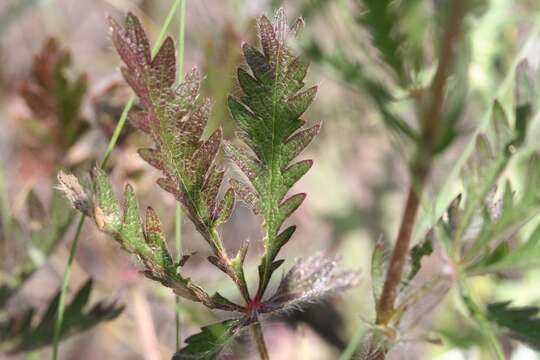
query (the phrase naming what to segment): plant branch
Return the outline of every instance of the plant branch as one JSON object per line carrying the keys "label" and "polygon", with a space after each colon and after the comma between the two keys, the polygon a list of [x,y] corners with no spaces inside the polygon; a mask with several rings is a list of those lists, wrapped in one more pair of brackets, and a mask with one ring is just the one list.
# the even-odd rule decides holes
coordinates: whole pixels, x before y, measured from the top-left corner
{"label": "plant branch", "polygon": [[[53,337],[53,350],[52,359],[55,360],[58,358],[59,344],[61,333],[64,314],[65,302],[69,282],[71,274],[71,270],[82,229],[85,220],[85,216],[81,214],[77,227],[73,242],[71,246],[69,258],[64,272],[56,316]],[[123,111],[108,145],[102,161],[99,167],[105,168],[116,144],[127,119],[128,113],[135,101],[135,96],[131,95],[123,110]],[[180,3],[180,0],[175,0],[162,26],[157,40],[152,50],[153,56],[157,51],[165,35],[166,31]]]}
{"label": "plant branch", "polygon": [[413,182],[410,187],[408,193],[404,212],[395,246],[392,255],[386,277],[381,297],[378,304],[377,315],[377,323],[382,324],[387,324],[392,315],[394,308],[394,304],[397,294],[397,290],[398,286],[401,282],[403,270],[406,263],[410,245],[412,232],[414,226],[420,203],[420,197],[428,177],[429,173],[429,166],[426,165],[412,170],[416,180],[416,184]]}
{"label": "plant branch", "polygon": [[394,310],[394,305],[397,295],[397,289],[401,281],[409,250],[411,237],[420,203],[420,197],[428,179],[433,155],[439,136],[439,128],[441,120],[446,84],[455,53],[456,44],[459,37],[461,25],[463,21],[465,6],[462,0],[453,0],[451,4],[450,13],[439,59],[439,63],[430,88],[430,105],[422,120],[422,142],[418,146],[417,159],[411,168],[412,182],[408,192],[405,208],[397,238],[386,277],[382,294],[377,307],[377,323],[386,324],[391,320]]}

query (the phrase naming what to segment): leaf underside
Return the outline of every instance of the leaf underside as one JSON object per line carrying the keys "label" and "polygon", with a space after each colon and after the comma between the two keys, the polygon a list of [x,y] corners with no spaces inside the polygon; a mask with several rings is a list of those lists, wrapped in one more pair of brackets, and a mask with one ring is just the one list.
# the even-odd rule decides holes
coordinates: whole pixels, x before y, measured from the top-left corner
{"label": "leaf underside", "polygon": [[172,37],[167,37],[154,57],[152,59],[148,39],[137,18],[129,13],[123,28],[111,19],[113,43],[126,66],[121,69],[127,83],[133,88],[144,110],[132,110],[129,114],[130,121],[138,129],[150,135],[154,143],[154,148],[139,149],[140,156],[152,166],[162,171],[164,177],[158,180],[158,184],[166,191],[171,192],[182,205],[187,215],[215,252],[223,252],[221,243],[212,237],[212,231],[219,223],[228,220],[234,201],[233,191],[229,191],[221,202],[216,199],[225,173],[214,163],[222,141],[222,130],[217,128],[205,141],[202,137],[209,118],[211,103],[209,99],[199,99],[200,77],[196,68],[187,74],[183,82],[175,85],[176,71],[175,49]]}

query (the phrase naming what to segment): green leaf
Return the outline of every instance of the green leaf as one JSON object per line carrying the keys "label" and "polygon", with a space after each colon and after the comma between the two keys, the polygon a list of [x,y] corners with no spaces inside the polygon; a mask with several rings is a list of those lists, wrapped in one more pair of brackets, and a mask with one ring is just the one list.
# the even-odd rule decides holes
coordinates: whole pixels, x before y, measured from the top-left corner
{"label": "green leaf", "polygon": [[[146,220],[144,227],[139,214],[139,207],[132,187],[127,185],[124,194],[124,205],[122,209],[118,204],[110,182],[105,173],[99,169],[95,169],[92,189],[84,189],[75,177],[63,174],[59,174],[60,189],[64,191],[74,207],[77,206],[81,209],[88,209],[92,211],[85,214],[93,219],[100,230],[110,235],[128,252],[134,255],[144,267],[144,272],[147,277],[158,282],[171,289],[178,295],[193,301],[200,302],[210,308],[216,308],[229,311],[238,311],[239,306],[233,307],[213,302],[210,296],[201,288],[195,284],[188,278],[183,277],[178,271],[167,248],[165,238],[158,217],[150,207],[147,211]],[[94,199],[95,205],[90,204],[90,199]]]}
{"label": "green leaf", "polygon": [[408,139],[415,142],[419,140],[419,133],[413,128],[399,115],[394,112],[391,108],[396,99],[386,85],[380,83],[379,79],[374,79],[369,71],[362,65],[349,58],[341,49],[337,49],[332,52],[327,51],[323,51],[316,41],[311,38],[305,46],[305,52],[309,58],[329,68],[337,74],[341,79],[354,88],[368,95],[377,107],[380,113],[382,120],[389,129],[398,134],[403,135]]}
{"label": "green leaf", "polygon": [[[485,250],[491,245],[496,247],[502,242],[507,241],[527,222],[536,214],[540,208],[540,193],[538,185],[540,182],[540,163],[538,154],[533,154],[528,158],[529,168],[522,186],[522,193],[519,198],[510,200],[511,196],[511,189],[508,185],[502,200],[496,201],[496,204],[491,205],[487,202],[490,214],[490,221],[481,220],[480,230],[476,232],[471,245],[467,251],[465,258],[468,262],[476,258],[481,251]],[[471,268],[475,267],[475,262],[471,264]],[[509,256],[515,251],[512,251],[507,255]],[[496,265],[490,263],[490,267]]]}
{"label": "green leaf", "polygon": [[[234,180],[230,182],[237,195],[258,214],[263,217],[265,253],[260,268],[260,282],[257,296],[262,296],[273,272],[280,263],[274,261],[280,248],[291,238],[295,228],[291,227],[280,233],[283,222],[295,211],[305,198],[305,194],[296,194],[283,201],[290,188],[311,168],[311,160],[290,164],[309,143],[320,129],[318,125],[308,129],[303,128],[304,122],[300,118],[312,102],[316,93],[316,86],[302,91],[308,66],[306,62],[292,53],[287,43],[299,28],[289,28],[283,9],[277,10],[273,23],[264,15],[258,20],[258,28],[262,52],[247,44],[242,47],[245,59],[252,73],[238,69],[238,78],[243,94],[240,98],[229,97],[229,109],[240,130],[239,136],[247,147],[227,146],[226,153],[238,166],[250,181],[249,185]],[[301,26],[300,20],[296,25]]]}
{"label": "green leaf", "polygon": [[538,315],[540,308],[535,306],[519,307],[510,307],[511,301],[489,304],[487,308],[487,315],[489,320],[508,330],[509,331],[509,335],[535,349],[540,349],[540,318]]}
{"label": "green leaf", "polygon": [[410,251],[410,271],[407,277],[407,282],[411,281],[414,278],[421,268],[421,262],[423,258],[432,254],[433,250],[432,236],[428,234],[425,240],[421,243],[415,245]]}
{"label": "green leaf", "polygon": [[514,269],[523,269],[534,268],[540,266],[540,225],[538,225],[526,241],[516,248],[511,250],[507,242],[502,242],[491,252],[487,254],[467,270],[472,273],[493,272],[504,271]]}
{"label": "green leaf", "polygon": [[14,220],[11,226],[3,231],[9,231],[7,234],[11,240],[17,240],[22,231],[30,233],[30,241],[28,251],[17,258],[16,266],[9,271],[11,280],[0,285],[0,306],[6,303],[31,277],[37,270],[43,266],[47,259],[56,248],[68,230],[71,223],[74,217],[74,212],[65,210],[69,204],[63,196],[57,192],[53,192],[47,210],[32,190],[27,199],[27,209],[29,217],[31,221],[28,227],[24,227]]}
{"label": "green leaf", "polygon": [[[23,351],[31,351],[52,344],[55,321],[55,313],[58,305],[59,297],[59,293],[57,293],[53,300],[50,302],[43,316],[36,322],[35,309],[28,309],[20,315],[10,317],[5,321],[0,324],[0,342],[4,348],[1,349],[11,353],[15,353]],[[114,303],[99,302],[89,308],[88,303],[92,289],[92,281],[90,278],[77,292],[70,303],[66,306],[65,313],[66,314],[62,329],[61,336],[63,339],[82,332],[93,327],[99,323],[114,319],[123,311],[123,307],[118,306]]]}
{"label": "green leaf", "polygon": [[229,340],[231,340],[239,328],[241,323],[241,320],[228,320],[203,327],[200,332],[187,338],[186,341],[187,345],[174,354],[173,360],[215,360]]}
{"label": "green leaf", "polygon": [[378,241],[375,245],[373,249],[371,260],[371,285],[373,298],[375,304],[377,304],[383,289],[384,279],[386,267],[385,264],[384,248],[384,244],[382,241]]}
{"label": "green leaf", "polygon": [[403,76],[405,72],[403,60],[403,54],[399,53],[403,45],[404,39],[403,35],[399,33],[399,25],[400,21],[398,14],[393,11],[392,6],[393,0],[363,0],[358,2],[365,7],[365,11],[362,15],[358,17],[358,22],[367,27],[372,37],[372,44],[380,51],[382,59],[391,67],[398,77]]}

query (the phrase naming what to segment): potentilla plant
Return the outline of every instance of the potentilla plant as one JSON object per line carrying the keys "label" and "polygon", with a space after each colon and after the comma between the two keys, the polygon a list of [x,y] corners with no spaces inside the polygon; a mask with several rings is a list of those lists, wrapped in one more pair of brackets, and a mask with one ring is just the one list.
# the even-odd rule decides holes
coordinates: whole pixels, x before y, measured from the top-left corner
{"label": "potentilla plant", "polygon": [[[285,260],[278,258],[279,251],[291,238],[297,228],[294,224],[283,229],[283,224],[306,198],[304,193],[287,196],[291,188],[312,166],[312,160],[294,161],[318,133],[320,125],[305,127],[301,117],[315,98],[317,86],[304,90],[304,80],[309,64],[291,51],[287,43],[303,26],[302,18],[289,27],[283,10],[278,10],[273,22],[263,15],[257,23],[262,52],[248,44],[241,46],[249,69],[238,68],[238,81],[243,95],[229,98],[229,109],[239,129],[237,143],[224,143],[221,129],[214,130],[208,138],[202,138],[211,108],[211,100],[199,98],[200,75],[194,68],[181,83],[176,84],[175,46],[171,37],[165,40],[156,55],[152,58],[148,39],[136,16],[129,13],[123,27],[111,19],[113,43],[124,63],[122,74],[139,99],[142,110],[131,110],[128,118],[136,128],[150,136],[154,147],[139,150],[140,156],[164,175],[157,182],[160,187],[173,195],[182,205],[183,210],[213,253],[207,259],[233,281],[243,302],[231,300],[218,293],[210,295],[203,287],[182,274],[182,267],[190,256],[184,256],[180,262],[174,262],[156,212],[149,206],[146,211],[146,221],[141,220],[137,201],[132,186],[126,185],[123,206],[119,205],[107,176],[99,167],[93,171],[91,183],[81,183],[72,175],[63,174],[59,176],[60,187],[76,209],[93,219],[99,230],[109,234],[128,252],[134,255],[142,265],[146,276],[173,290],[177,295],[199,303],[210,309],[218,309],[231,313],[230,319],[204,327],[201,332],[188,338],[185,346],[174,355],[174,359],[215,359],[229,340],[246,327],[250,327],[262,359],[269,359],[260,324],[262,320],[275,313],[292,310],[355,286],[359,279],[357,272],[338,270],[335,258],[327,258],[319,254],[296,262],[273,291],[269,286],[272,276]],[[217,227],[229,219],[235,204],[235,198],[239,198],[262,218],[264,252],[258,269],[259,279],[256,293],[251,294],[244,274],[244,265],[249,243],[245,242],[233,257],[225,247]],[[225,168],[215,160],[222,148],[245,176],[243,180],[231,179],[229,185],[224,184]]]}

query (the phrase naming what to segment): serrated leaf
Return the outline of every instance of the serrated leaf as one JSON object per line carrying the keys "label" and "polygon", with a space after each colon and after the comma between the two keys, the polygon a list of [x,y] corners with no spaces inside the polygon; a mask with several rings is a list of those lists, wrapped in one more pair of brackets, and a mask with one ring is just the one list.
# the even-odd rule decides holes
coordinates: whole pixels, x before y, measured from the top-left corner
{"label": "serrated leaf", "polygon": [[94,197],[95,207],[92,214],[100,230],[113,231],[120,231],[121,219],[120,208],[118,205],[116,197],[111,183],[106,174],[103,170],[96,168],[94,171],[94,185],[95,193]]}
{"label": "serrated leaf", "polygon": [[493,127],[495,135],[495,140],[499,149],[506,147],[510,142],[513,138],[513,132],[509,124],[509,122],[505,112],[502,106],[499,101],[495,101],[493,107],[492,122],[493,120]]}
{"label": "serrated leaf", "polygon": [[238,79],[243,95],[238,98],[229,97],[229,109],[240,130],[239,137],[250,149],[231,146],[227,147],[227,155],[239,166],[250,182],[252,186],[244,185],[237,181],[231,182],[232,187],[240,198],[250,206],[255,213],[263,217],[265,253],[260,268],[259,298],[263,295],[272,274],[277,251],[283,244],[279,238],[279,234],[282,224],[300,204],[305,196],[301,194],[294,195],[285,201],[283,199],[292,186],[312,165],[308,160],[290,166],[290,162],[304,149],[319,130],[318,126],[303,130],[304,121],[299,118],[315,98],[317,87],[302,90],[308,64],[291,52],[288,46],[289,38],[295,34],[297,29],[289,28],[283,9],[276,11],[273,23],[263,15],[258,22],[258,29],[262,52],[246,44],[242,46],[245,59],[251,74],[241,68],[238,72]]}
{"label": "serrated leaf", "polygon": [[222,200],[216,210],[215,224],[218,225],[227,221],[230,217],[232,213],[235,201],[235,193],[233,189],[229,188],[225,194]]}
{"label": "serrated leaf", "polygon": [[[96,205],[92,208],[92,212],[86,215],[93,218],[99,229],[113,237],[126,251],[134,255],[144,267],[144,273],[148,278],[157,281],[170,288],[178,295],[194,301],[199,302],[210,308],[217,308],[230,311],[229,307],[224,307],[218,303],[214,303],[209,295],[201,288],[195,284],[188,278],[183,277],[177,270],[168,251],[158,218],[153,210],[147,210],[147,222],[144,228],[140,218],[138,204],[133,189],[128,185],[125,190],[123,212],[121,213],[110,182],[102,170],[96,169],[94,173],[93,194],[91,189],[86,189],[81,192],[85,199],[94,197]],[[82,203],[80,199],[73,198],[72,188],[83,189],[75,177],[65,175],[60,178],[61,182],[70,179],[69,187],[64,184],[60,187],[66,190],[73,205]]]}
{"label": "serrated leaf", "polygon": [[165,268],[170,268],[174,266],[172,258],[167,247],[165,236],[162,230],[161,223],[155,211],[150,207],[148,207],[146,213],[145,235],[145,239],[159,265]]}
{"label": "serrated leaf", "polygon": [[236,333],[240,325],[240,320],[227,320],[222,322],[203,327],[200,332],[187,338],[185,341],[187,345],[174,354],[173,360],[215,360],[226,344]]}
{"label": "serrated leaf", "polygon": [[216,253],[223,252],[222,245],[213,237],[216,217],[217,194],[224,174],[214,163],[222,141],[222,130],[217,128],[207,140],[202,138],[210,112],[212,102],[208,99],[198,100],[200,77],[196,69],[187,74],[183,82],[175,86],[176,70],[175,50],[173,40],[167,37],[152,60],[148,39],[136,16],[128,14],[124,28],[111,19],[113,44],[126,66],[121,72],[140,100],[145,111],[132,111],[129,117],[136,127],[151,135],[154,142],[154,149],[140,149],[140,156],[166,176],[157,182],[163,189],[173,194],[182,205],[188,216]]}
{"label": "serrated leaf", "polygon": [[122,221],[122,225],[120,229],[120,236],[127,240],[124,244],[132,251],[141,252],[147,250],[147,246],[143,246],[145,243],[143,233],[142,220],[141,222],[138,203],[133,188],[129,184],[125,186],[124,197],[124,212]]}

